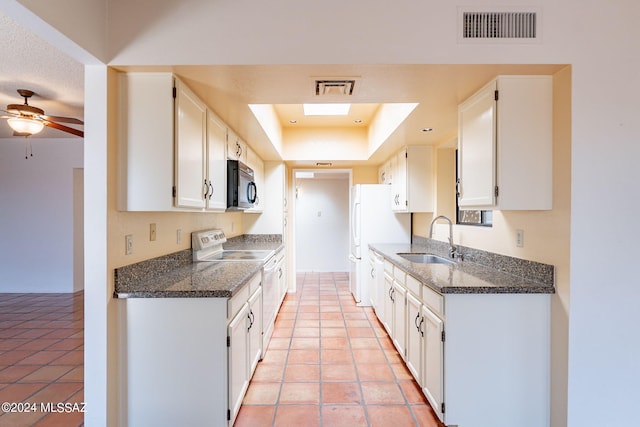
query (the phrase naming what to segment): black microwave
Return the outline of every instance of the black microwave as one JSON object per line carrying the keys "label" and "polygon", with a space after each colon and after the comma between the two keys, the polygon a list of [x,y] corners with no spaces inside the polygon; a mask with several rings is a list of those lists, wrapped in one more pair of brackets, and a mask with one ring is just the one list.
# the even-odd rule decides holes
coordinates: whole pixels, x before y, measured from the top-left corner
{"label": "black microwave", "polygon": [[252,169],[243,163],[237,160],[227,160],[227,209],[234,210],[238,210],[251,208],[256,201],[257,193],[257,189],[254,178],[254,173]]}

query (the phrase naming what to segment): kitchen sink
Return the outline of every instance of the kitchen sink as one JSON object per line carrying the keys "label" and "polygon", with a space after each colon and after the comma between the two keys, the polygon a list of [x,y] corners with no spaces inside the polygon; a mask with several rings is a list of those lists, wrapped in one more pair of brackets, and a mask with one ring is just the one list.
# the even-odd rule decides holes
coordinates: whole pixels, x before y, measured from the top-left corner
{"label": "kitchen sink", "polygon": [[401,257],[406,259],[411,262],[415,263],[430,264],[454,264],[455,262],[451,260],[442,257],[427,253],[396,253]]}

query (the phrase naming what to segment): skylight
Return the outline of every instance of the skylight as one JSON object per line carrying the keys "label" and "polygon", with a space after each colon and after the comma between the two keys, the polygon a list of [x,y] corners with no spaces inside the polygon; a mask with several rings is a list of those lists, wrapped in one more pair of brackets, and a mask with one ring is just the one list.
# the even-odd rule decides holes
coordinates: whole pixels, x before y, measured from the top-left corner
{"label": "skylight", "polygon": [[341,116],[348,115],[351,105],[352,104],[346,103],[328,103],[326,104],[303,104],[304,114],[306,116]]}

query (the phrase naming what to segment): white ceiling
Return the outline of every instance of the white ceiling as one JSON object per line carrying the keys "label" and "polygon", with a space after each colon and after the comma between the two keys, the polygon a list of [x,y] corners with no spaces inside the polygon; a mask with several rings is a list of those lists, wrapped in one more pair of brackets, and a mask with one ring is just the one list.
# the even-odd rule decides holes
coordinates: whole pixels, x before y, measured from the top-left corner
{"label": "white ceiling", "polygon": [[[17,89],[30,89],[36,94],[29,100],[29,104],[45,110],[45,114],[83,119],[84,91],[84,66],[70,58],[6,16],[0,13],[0,82],[0,109],[5,109],[8,104],[21,104],[25,101],[17,94]],[[65,138],[74,137],[58,130],[45,128],[42,132],[30,138]],[[0,138],[13,138],[13,133],[3,118],[0,122]]]}
{"label": "white ceiling", "polygon": [[[291,126],[288,121],[293,118],[298,119],[297,127],[306,126],[303,117],[296,117],[300,107],[292,105],[308,102],[326,102],[315,94],[315,78],[352,78],[357,79],[353,96],[336,98],[336,101],[367,105],[358,106],[353,110],[361,115],[367,126],[380,103],[420,103],[417,107],[382,147],[365,163],[378,164],[401,145],[410,144],[439,145],[453,140],[457,132],[457,104],[498,74],[554,74],[564,65],[324,65],[237,65],[154,67],[116,67],[120,70],[164,70],[176,73],[226,122],[266,160],[277,160],[278,156],[247,104],[274,104],[281,117],[282,127]],[[45,114],[83,118],[83,66],[62,53],[0,13],[0,90],[0,109],[8,104],[22,102],[16,90],[20,88],[30,89],[37,93],[28,103],[45,110]],[[66,133],[46,128],[38,137],[69,137]],[[4,120],[0,122],[0,138],[11,137],[11,132]],[[315,118],[308,126],[322,126]],[[424,127],[434,128],[432,132],[421,132]],[[336,126],[335,122],[325,121],[325,125]],[[327,153],[325,160],[331,160],[331,153]],[[351,116],[349,125],[355,125]]]}

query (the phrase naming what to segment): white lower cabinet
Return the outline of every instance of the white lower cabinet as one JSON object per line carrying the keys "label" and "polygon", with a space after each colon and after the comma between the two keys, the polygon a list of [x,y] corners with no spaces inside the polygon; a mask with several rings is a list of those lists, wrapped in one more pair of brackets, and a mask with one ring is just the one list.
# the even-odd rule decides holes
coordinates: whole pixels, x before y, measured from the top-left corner
{"label": "white lower cabinet", "polygon": [[121,381],[119,425],[171,427],[179,425],[224,427],[232,426],[257,363],[262,349],[262,297],[261,274],[257,273],[231,298],[128,298],[117,309],[124,332],[120,344],[124,379]]}
{"label": "white lower cabinet", "polygon": [[420,309],[421,316],[420,325],[420,334],[422,355],[421,366],[420,384],[423,392],[442,421],[443,419],[444,410],[443,403],[444,376],[444,321],[437,316],[427,307],[422,305]]}
{"label": "white lower cabinet", "polygon": [[549,398],[550,352],[550,294],[440,294],[385,259],[383,288],[384,302],[384,314],[376,313],[437,416],[444,424],[471,427],[513,427],[548,427],[550,414]]}
{"label": "white lower cabinet", "polygon": [[229,338],[228,355],[229,397],[229,408],[231,421],[235,420],[235,418],[239,410],[245,393],[249,383],[248,373],[248,348],[249,341],[247,337],[247,329],[249,308],[246,303],[229,324],[227,333]]}
{"label": "white lower cabinet", "polygon": [[232,426],[238,413],[252,375],[262,354],[262,287],[258,286],[249,299],[235,316],[228,326],[228,354],[229,396],[229,422]]}
{"label": "white lower cabinet", "polygon": [[400,283],[395,280],[394,279],[392,295],[393,305],[392,309],[393,311],[392,339],[396,348],[401,355],[405,356],[406,336],[405,337],[406,329],[406,291]]}
{"label": "white lower cabinet", "polygon": [[423,383],[422,378],[423,367],[422,358],[423,360],[424,333],[422,328],[424,321],[422,318],[422,304],[420,300],[410,293],[407,293],[407,307],[406,311],[407,317],[406,321],[407,327],[406,355],[405,360],[407,367],[421,387]]}
{"label": "white lower cabinet", "polygon": [[393,278],[389,275],[388,271],[384,271],[384,278],[382,282],[384,287],[383,293],[384,297],[383,308],[384,306],[383,315],[377,313],[378,316],[390,337],[392,338],[393,333],[392,329],[393,321],[393,303],[394,303],[392,295],[393,289]]}

